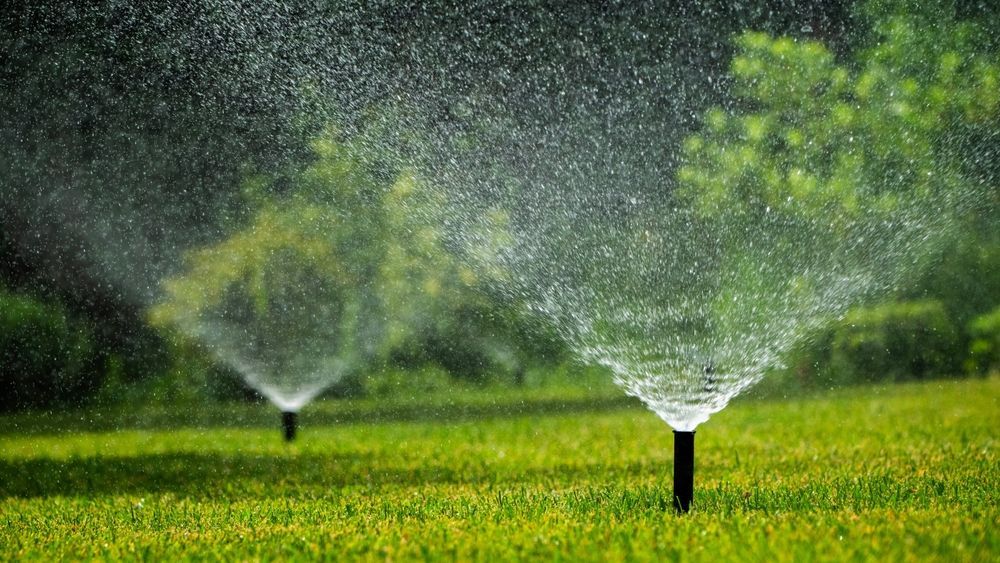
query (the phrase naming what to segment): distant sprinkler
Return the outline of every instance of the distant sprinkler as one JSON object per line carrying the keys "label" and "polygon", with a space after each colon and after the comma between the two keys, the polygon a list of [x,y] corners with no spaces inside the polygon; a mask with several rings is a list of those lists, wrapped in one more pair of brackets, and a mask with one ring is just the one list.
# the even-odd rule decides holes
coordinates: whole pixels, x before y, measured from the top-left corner
{"label": "distant sprinkler", "polygon": [[282,422],[284,434],[284,438],[286,442],[291,442],[296,438],[297,422],[297,413],[292,411],[284,411],[282,414]]}

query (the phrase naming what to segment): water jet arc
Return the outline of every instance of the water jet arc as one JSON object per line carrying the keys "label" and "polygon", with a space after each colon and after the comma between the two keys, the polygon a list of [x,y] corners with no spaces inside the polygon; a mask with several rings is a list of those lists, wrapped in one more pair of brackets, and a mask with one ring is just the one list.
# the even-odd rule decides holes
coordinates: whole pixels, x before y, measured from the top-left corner
{"label": "water jet arc", "polygon": [[292,411],[284,411],[282,414],[282,423],[285,441],[290,442],[295,439],[297,427],[297,413]]}
{"label": "water jet arc", "polygon": [[690,509],[691,502],[693,497],[694,453],[694,431],[680,431],[674,430],[674,472],[673,495],[674,507],[678,513],[687,513]]}

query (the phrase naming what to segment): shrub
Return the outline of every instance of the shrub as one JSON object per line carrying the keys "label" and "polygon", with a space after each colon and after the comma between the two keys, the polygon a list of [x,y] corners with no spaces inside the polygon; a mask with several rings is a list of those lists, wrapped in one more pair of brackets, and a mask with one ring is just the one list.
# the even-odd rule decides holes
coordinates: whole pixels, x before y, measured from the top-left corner
{"label": "shrub", "polygon": [[957,361],[960,356],[958,334],[940,302],[933,300],[889,303],[869,308],[861,308],[851,311],[834,329],[831,342],[829,362],[831,372],[837,379],[881,381],[896,381],[954,374],[957,369]]}
{"label": "shrub", "polygon": [[920,300],[889,303],[852,310],[842,319],[814,332],[794,349],[787,359],[789,368],[784,375],[776,374],[782,382],[803,387],[833,383],[845,384],[870,381],[900,381],[950,375],[958,372],[960,358],[964,355],[959,335],[941,303],[935,300]]}
{"label": "shrub", "polygon": [[79,405],[92,397],[100,385],[99,369],[100,359],[93,344],[92,333],[87,326],[70,318],[61,306],[36,300],[30,297],[10,293],[0,288],[0,410],[49,407],[55,405]]}
{"label": "shrub", "polygon": [[1000,306],[990,312],[975,318],[968,324],[968,332],[971,339],[968,356],[965,362],[965,369],[971,373],[986,373],[992,371],[1000,370]]}
{"label": "shrub", "polygon": [[429,394],[445,392],[454,388],[455,384],[448,372],[441,368],[433,365],[427,365],[420,368],[403,369],[396,367],[388,367],[365,375],[360,377],[361,392],[364,396],[379,398],[423,396]]}

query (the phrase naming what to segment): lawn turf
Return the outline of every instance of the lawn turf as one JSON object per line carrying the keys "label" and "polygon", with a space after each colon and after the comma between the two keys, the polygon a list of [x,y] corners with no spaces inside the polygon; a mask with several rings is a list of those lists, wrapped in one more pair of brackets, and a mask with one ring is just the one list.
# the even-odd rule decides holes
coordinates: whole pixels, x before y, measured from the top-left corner
{"label": "lawn turf", "polygon": [[194,429],[177,422],[148,428],[86,431],[87,423],[59,433],[40,417],[37,430],[24,415],[0,419],[0,558],[293,559],[297,558],[428,559],[701,560],[913,560],[983,561],[1000,559],[1000,463],[996,451],[1000,414],[1000,378],[854,388],[789,400],[748,400],[731,406],[698,429],[696,444],[696,487],[693,513],[679,517],[670,510],[672,437],[669,428],[650,412],[596,393],[589,409],[585,397],[574,397],[569,408],[529,409],[538,392],[507,393],[489,409],[442,403],[421,413],[411,409],[403,421],[372,409],[370,423],[357,416],[332,425],[330,411],[367,412],[343,401],[305,408],[298,443],[282,444],[276,414],[261,406],[258,420],[274,420],[274,426],[226,424]]}

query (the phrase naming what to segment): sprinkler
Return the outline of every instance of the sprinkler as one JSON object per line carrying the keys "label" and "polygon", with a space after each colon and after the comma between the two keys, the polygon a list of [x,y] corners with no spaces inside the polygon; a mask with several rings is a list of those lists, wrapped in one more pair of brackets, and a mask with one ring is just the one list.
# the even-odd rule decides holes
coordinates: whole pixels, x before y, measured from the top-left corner
{"label": "sprinkler", "polygon": [[685,513],[689,511],[693,495],[694,453],[694,431],[678,431],[674,430],[674,483],[673,487],[674,507],[678,513]]}
{"label": "sprinkler", "polygon": [[282,414],[282,422],[284,433],[284,438],[286,442],[290,442],[295,439],[297,426],[297,413],[292,411],[284,411]]}

